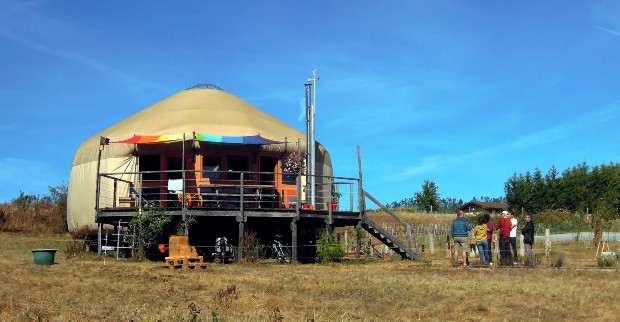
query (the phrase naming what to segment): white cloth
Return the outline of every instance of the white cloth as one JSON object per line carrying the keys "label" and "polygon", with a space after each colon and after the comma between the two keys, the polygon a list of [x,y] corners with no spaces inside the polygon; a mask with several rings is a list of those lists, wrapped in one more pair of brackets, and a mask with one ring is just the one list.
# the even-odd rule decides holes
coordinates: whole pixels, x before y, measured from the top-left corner
{"label": "white cloth", "polygon": [[183,179],[169,179],[168,182],[168,191],[172,192],[173,193],[181,194],[183,189]]}
{"label": "white cloth", "polygon": [[509,237],[517,237],[517,227],[518,223],[517,219],[513,217],[513,218],[509,219],[511,220],[511,226],[512,226]]}

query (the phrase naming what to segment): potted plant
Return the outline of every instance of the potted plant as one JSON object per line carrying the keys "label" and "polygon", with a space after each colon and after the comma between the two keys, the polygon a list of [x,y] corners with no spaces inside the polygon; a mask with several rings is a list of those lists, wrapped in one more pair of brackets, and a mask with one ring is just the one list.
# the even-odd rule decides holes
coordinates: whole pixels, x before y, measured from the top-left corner
{"label": "potted plant", "polygon": [[283,165],[283,172],[287,174],[296,175],[305,171],[305,154],[295,152],[291,152],[284,160]]}
{"label": "potted plant", "polygon": [[337,192],[336,186],[333,180],[332,178],[331,191],[331,198],[330,202],[327,202],[327,205],[329,208],[331,203],[331,209],[334,211],[338,210],[339,199],[342,195],[343,194],[338,191]]}

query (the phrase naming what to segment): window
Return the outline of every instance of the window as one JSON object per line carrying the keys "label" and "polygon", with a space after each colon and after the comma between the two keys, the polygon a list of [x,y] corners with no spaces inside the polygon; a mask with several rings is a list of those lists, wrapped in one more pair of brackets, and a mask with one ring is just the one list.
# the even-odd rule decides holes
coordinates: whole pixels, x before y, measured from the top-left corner
{"label": "window", "polygon": [[202,166],[202,177],[212,179],[219,179],[221,176],[221,161],[219,157],[203,157]]}
{"label": "window", "polygon": [[[229,173],[228,179],[232,180],[240,180],[240,175],[239,171],[244,172],[249,171],[249,158],[246,156],[229,156],[228,159],[228,171],[237,171],[237,173]],[[246,178],[247,180],[247,175]]]}
{"label": "window", "polygon": [[145,181],[155,181],[160,180],[160,175],[161,171],[160,164],[160,155],[139,155],[139,172],[150,172],[148,173],[143,173],[141,178]]}

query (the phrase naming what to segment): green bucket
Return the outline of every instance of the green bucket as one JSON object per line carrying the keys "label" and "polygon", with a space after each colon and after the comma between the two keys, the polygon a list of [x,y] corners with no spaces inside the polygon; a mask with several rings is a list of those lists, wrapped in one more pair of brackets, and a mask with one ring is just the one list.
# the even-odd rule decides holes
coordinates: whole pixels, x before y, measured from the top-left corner
{"label": "green bucket", "polygon": [[40,265],[46,265],[48,266],[54,264],[55,253],[57,252],[57,249],[32,249],[35,264]]}

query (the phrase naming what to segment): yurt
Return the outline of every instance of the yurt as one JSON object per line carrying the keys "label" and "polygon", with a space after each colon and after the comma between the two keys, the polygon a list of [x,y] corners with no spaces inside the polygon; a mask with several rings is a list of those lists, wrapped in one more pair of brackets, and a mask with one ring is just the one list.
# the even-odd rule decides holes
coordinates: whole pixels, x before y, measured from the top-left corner
{"label": "yurt", "polygon": [[[97,222],[97,209],[122,204],[125,196],[130,196],[134,188],[145,195],[167,196],[171,181],[181,179],[197,183],[191,186],[202,188],[202,184],[222,178],[215,170],[222,170],[222,176],[226,176],[226,171],[281,172],[285,158],[295,153],[306,154],[306,138],[305,134],[245,101],[213,85],[197,85],[173,95],[128,117],[114,125],[95,134],[81,144],[75,154],[69,180],[67,220],[69,231],[86,226],[94,228]],[[316,176],[331,176],[333,170],[327,149],[317,143],[316,154]],[[281,182],[274,189],[278,199],[272,207],[287,206],[285,196],[287,184]],[[196,170],[181,177],[180,170]],[[156,177],[151,182],[148,177]],[[262,175],[255,180],[262,180]]]}

